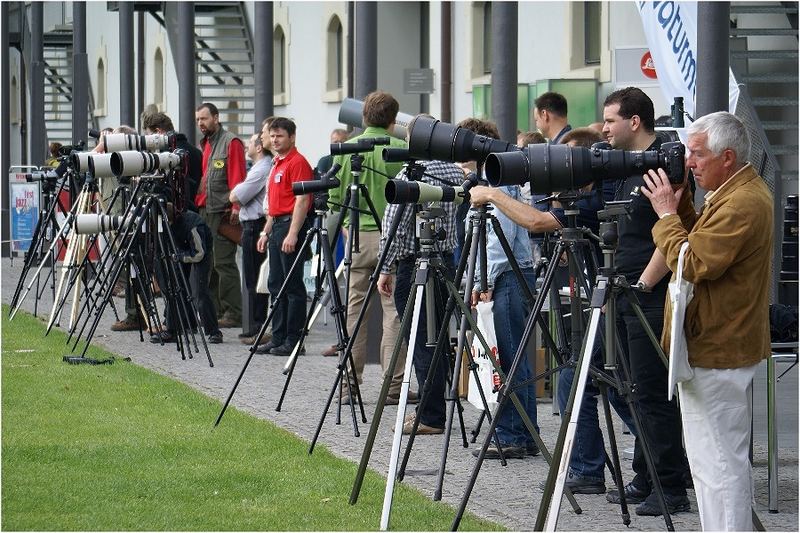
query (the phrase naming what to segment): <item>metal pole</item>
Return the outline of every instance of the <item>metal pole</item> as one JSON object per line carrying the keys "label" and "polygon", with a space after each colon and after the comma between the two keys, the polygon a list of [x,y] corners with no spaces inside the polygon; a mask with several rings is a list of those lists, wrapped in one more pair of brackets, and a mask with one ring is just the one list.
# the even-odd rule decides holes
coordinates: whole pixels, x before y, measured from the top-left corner
{"label": "metal pole", "polygon": [[452,2],[444,0],[441,4],[441,69],[440,80],[441,104],[440,119],[444,122],[448,123],[452,122]]}
{"label": "metal pole", "polygon": [[[8,172],[10,165],[10,135],[11,131],[10,120],[10,95],[9,26],[9,2],[1,2],[0,7],[0,48],[4,53],[4,58],[3,64],[0,68],[0,85],[3,89],[0,99],[0,115],[6,118],[2,122],[2,133],[0,137],[0,151],[1,155],[0,168],[2,175],[2,191],[9,191],[9,177]],[[0,249],[0,256],[5,257],[10,256],[10,247],[9,242],[10,234],[9,203],[4,201],[0,209],[2,224],[0,231],[3,245]],[[25,30],[21,27],[20,34]],[[2,198],[7,198],[4,193]]]}
{"label": "metal pole", "polygon": [[[429,68],[430,64],[430,4],[427,2],[420,2],[420,68]],[[430,109],[430,94],[420,94],[420,112],[429,113]]]}
{"label": "metal pole", "polygon": [[120,75],[120,123],[134,127],[136,122],[135,111],[135,82],[134,69],[135,65],[134,54],[134,7],[133,2],[119,2],[119,45],[120,63],[119,67]]}
{"label": "metal pole", "polygon": [[195,66],[194,23],[194,2],[179,2],[177,9],[178,33],[177,38],[176,69],[179,88],[179,131],[183,132],[190,143],[196,144],[195,110],[196,78]]}
{"label": "metal pole", "polygon": [[141,10],[137,15],[137,69],[136,74],[137,96],[137,107],[136,105],[137,114],[136,118],[137,122],[137,129],[141,130],[141,113],[143,112],[145,104],[145,21],[145,13]]}
{"label": "metal pole", "polygon": [[728,110],[729,55],[730,2],[722,2],[700,1],[698,5],[698,30],[697,34],[698,50],[696,85],[696,118],[718,111]]}
{"label": "metal pole", "polygon": [[47,145],[47,137],[45,128],[44,109],[44,75],[43,52],[43,37],[44,33],[43,20],[43,2],[32,2],[31,7],[31,59],[29,63],[31,67],[30,84],[30,129],[29,158],[30,164],[40,166],[44,164]]}
{"label": "metal pole", "polygon": [[73,65],[72,88],[72,143],[77,143],[88,140],[88,115],[89,111],[88,100],[89,89],[88,70],[88,56],[86,52],[86,2],[73,2]]}
{"label": "metal pole", "polygon": [[355,29],[354,2],[350,0],[347,4],[347,23],[346,50],[347,62],[346,66],[347,76],[347,98],[354,98],[354,33]]}
{"label": "metal pole", "polygon": [[254,19],[253,27],[254,32],[255,86],[254,119],[254,127],[256,131],[260,130],[261,122],[266,118],[274,114],[273,32],[274,23],[273,16],[273,2],[255,2]]}
{"label": "metal pole", "polygon": [[492,7],[491,22],[492,36],[484,36],[492,39],[492,114],[498,128],[501,139],[511,142],[515,142],[517,126],[516,108],[517,67],[518,6],[516,2],[493,2]]}
{"label": "metal pole", "polygon": [[357,1],[355,5],[355,50],[356,54],[354,95],[356,99],[362,100],[371,92],[377,90],[377,2]]}

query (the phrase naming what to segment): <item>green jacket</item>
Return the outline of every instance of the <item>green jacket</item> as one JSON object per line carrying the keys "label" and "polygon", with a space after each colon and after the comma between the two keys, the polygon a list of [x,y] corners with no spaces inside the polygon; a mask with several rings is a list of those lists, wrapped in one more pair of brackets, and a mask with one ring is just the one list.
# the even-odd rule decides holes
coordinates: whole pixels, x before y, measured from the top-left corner
{"label": "green jacket", "polygon": [[[387,204],[384,191],[388,179],[394,179],[402,168],[402,163],[387,163],[383,161],[382,150],[388,146],[375,146],[373,152],[364,152],[363,168],[359,181],[366,186],[378,217],[382,219]],[[351,167],[351,155],[335,155],[334,162],[343,166],[337,175],[341,181],[340,187],[330,190],[330,200],[335,203],[343,204],[346,197],[346,193],[352,182]],[[386,129],[378,127],[369,127],[360,135],[346,142],[351,143],[363,138],[390,137],[390,147],[407,148],[406,142],[392,137]],[[362,213],[359,218],[359,225],[360,231],[380,231],[380,223],[376,224],[369,210],[366,200],[360,195],[359,200],[359,207],[368,213]],[[371,169],[378,171],[388,176],[381,175]],[[334,210],[340,210],[339,206],[334,206]]]}
{"label": "green jacket", "polygon": [[[688,239],[689,249],[685,256],[683,277],[694,284],[694,297],[688,305],[684,322],[690,365],[696,367],[722,369],[752,366],[770,355],[769,306],[773,236],[773,200],[767,186],[749,163],[733,176],[723,189],[714,195],[687,230],[678,216],[669,216],[657,221],[652,231],[655,244],[664,255],[671,270],[675,271],[681,244]],[[671,320],[671,304],[667,298],[661,346],[668,352]]]}

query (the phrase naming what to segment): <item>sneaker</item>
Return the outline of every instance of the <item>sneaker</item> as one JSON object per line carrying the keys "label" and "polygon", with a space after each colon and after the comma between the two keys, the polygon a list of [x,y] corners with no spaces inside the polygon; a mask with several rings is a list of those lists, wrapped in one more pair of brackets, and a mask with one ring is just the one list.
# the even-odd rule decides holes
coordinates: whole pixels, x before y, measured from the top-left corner
{"label": "sneaker", "polygon": [[[434,427],[428,425],[420,422],[417,427],[416,435],[436,435],[444,433],[444,428]],[[402,432],[403,435],[410,435],[412,431],[415,422],[416,414],[417,413],[413,412],[405,416]],[[394,433],[394,426],[391,428]]]}
{"label": "sneaker", "polygon": [[[606,487],[604,481],[600,481],[578,476],[568,473],[565,483],[565,487],[570,489],[573,494],[602,494],[606,492]],[[539,485],[540,490],[544,490],[545,486],[545,482],[543,480]]]}
{"label": "sneaker", "polygon": [[[526,447],[520,446],[505,445],[501,444],[502,452],[505,459],[524,459],[527,455],[527,451]],[[484,459],[492,459],[496,460],[501,458],[496,445],[492,444],[487,450]],[[480,453],[480,448],[472,451],[473,456],[478,457]]]}
{"label": "sneaker", "polygon": [[331,347],[327,349],[322,352],[322,356],[326,357],[330,357],[335,356],[338,354],[338,346],[336,345],[332,345]]}
{"label": "sneaker", "polygon": [[208,342],[211,344],[219,344],[223,343],[223,335],[221,331],[216,331],[218,332],[208,335]]}
{"label": "sneaker", "polygon": [[232,319],[228,317],[224,317],[218,320],[218,327],[223,328],[236,328],[241,327],[241,321]]}
{"label": "sneaker", "polygon": [[134,317],[125,317],[127,318],[118,321],[112,324],[110,328],[113,331],[138,331],[140,328],[138,320]]}
{"label": "sneaker", "polygon": [[[642,503],[650,494],[650,486],[645,489],[637,487],[632,481],[624,486],[624,491],[626,502],[630,504],[637,503]],[[609,503],[620,504],[619,490],[612,490],[607,493],[606,498]]]}
{"label": "sneaker", "polygon": [[[400,394],[399,392],[395,394],[389,393],[386,398],[385,405],[399,405]],[[407,398],[407,404],[414,404],[418,403],[419,397],[418,392],[409,390]]]}
{"label": "sneaker", "polygon": [[[686,494],[669,494],[665,493],[664,498],[667,510],[671,514],[690,511],[690,503]],[[662,510],[656,493],[652,492],[635,510],[636,514],[640,516],[662,516]]]}
{"label": "sneaker", "polygon": [[150,336],[150,342],[154,344],[169,343],[176,342],[176,338],[174,334],[168,331],[163,331]]}
{"label": "sneaker", "polygon": [[260,345],[256,348],[255,353],[260,354],[269,354],[273,348],[279,347],[279,344],[274,342],[274,339]]}

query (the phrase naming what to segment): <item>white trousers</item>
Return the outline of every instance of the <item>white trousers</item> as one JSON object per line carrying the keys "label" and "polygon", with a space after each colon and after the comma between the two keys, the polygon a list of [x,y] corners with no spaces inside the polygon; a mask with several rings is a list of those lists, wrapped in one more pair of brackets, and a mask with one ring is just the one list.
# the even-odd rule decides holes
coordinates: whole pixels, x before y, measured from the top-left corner
{"label": "white trousers", "polygon": [[690,380],[679,384],[680,403],[683,425],[685,447],[692,474],[702,529],[706,531],[753,531],[751,508],[753,501],[752,474],[749,452],[751,436],[752,402],[752,383],[758,364],[749,367],[733,369],[714,369],[694,368],[694,377]]}

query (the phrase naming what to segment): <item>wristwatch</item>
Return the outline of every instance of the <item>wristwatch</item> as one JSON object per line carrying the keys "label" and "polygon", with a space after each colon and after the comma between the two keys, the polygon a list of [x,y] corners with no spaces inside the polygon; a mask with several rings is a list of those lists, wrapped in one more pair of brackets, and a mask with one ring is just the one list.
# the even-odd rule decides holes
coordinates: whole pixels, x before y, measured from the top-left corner
{"label": "wristwatch", "polygon": [[269,235],[266,231],[262,231],[258,234],[262,237],[265,237]]}
{"label": "wristwatch", "polygon": [[649,286],[646,282],[641,279],[639,279],[635,285],[633,287],[637,289],[642,292],[651,292],[653,288]]}

